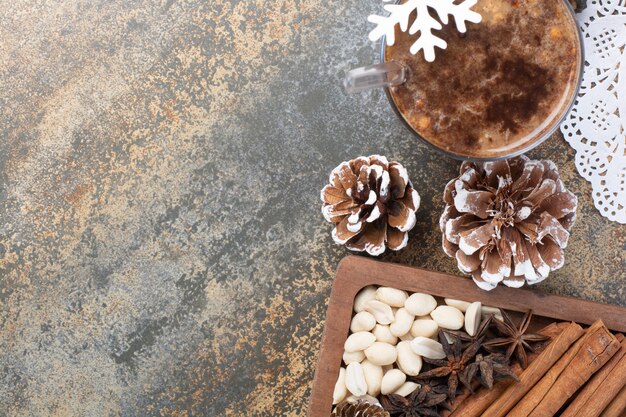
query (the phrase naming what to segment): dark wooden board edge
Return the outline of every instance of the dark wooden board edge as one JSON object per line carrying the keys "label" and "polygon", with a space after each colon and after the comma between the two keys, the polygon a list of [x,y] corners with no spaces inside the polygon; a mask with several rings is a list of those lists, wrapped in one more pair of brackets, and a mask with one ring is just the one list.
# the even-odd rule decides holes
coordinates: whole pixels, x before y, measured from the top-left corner
{"label": "dark wooden board edge", "polygon": [[332,406],[332,393],[341,363],[343,351],[343,344],[348,333],[352,312],[353,299],[361,288],[370,285],[389,286],[413,292],[424,292],[437,296],[464,300],[479,301],[486,305],[522,312],[531,309],[538,315],[561,321],[574,321],[581,324],[591,324],[601,318],[609,329],[619,332],[626,332],[626,308],[592,302],[575,298],[541,293],[526,289],[517,289],[500,286],[489,292],[479,289],[471,279],[412,267],[374,260],[358,256],[347,256],[339,263],[327,310],[326,320],[311,394],[308,417],[328,417]]}

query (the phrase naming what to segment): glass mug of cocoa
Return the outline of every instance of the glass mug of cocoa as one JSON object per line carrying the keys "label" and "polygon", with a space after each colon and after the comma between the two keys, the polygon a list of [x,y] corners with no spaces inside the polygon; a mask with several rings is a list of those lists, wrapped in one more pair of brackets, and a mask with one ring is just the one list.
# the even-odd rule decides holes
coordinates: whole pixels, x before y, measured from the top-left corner
{"label": "glass mug of cocoa", "polygon": [[396,26],[394,46],[385,46],[385,38],[381,44],[381,64],[353,70],[348,73],[344,84],[348,93],[384,86],[392,107],[410,130],[424,142],[457,159],[492,160],[511,157],[521,154],[542,143],[556,130],[574,103],[581,82],[583,67],[583,52],[581,36],[572,7],[567,0],[481,0],[471,9],[482,15],[482,21],[477,24],[469,23],[465,34],[458,33],[452,21],[436,34],[447,41],[447,49],[437,49],[435,62],[427,62],[421,51],[414,55],[408,51],[416,36],[401,32]]}

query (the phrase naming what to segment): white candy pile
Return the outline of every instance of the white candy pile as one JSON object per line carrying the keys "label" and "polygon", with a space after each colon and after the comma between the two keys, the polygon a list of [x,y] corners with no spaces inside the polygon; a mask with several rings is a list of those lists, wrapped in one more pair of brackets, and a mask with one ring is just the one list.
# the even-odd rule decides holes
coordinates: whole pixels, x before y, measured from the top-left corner
{"label": "white candy pile", "polygon": [[480,325],[483,316],[491,314],[502,321],[501,311],[497,308],[482,306],[480,302],[468,302],[444,298],[445,304],[440,305],[432,295],[421,293],[410,294],[405,291],[393,288],[369,286],[360,291],[354,301],[354,315],[351,322],[349,335],[344,344],[343,363],[334,389],[333,404],[337,404],[345,399],[352,402],[358,398],[375,403],[378,395],[395,394],[407,396],[417,388],[419,384],[407,380],[407,376],[418,376],[422,367],[422,357],[433,359],[443,359],[445,355],[442,345],[436,340],[440,329],[458,330],[462,328],[471,336],[475,334]]}

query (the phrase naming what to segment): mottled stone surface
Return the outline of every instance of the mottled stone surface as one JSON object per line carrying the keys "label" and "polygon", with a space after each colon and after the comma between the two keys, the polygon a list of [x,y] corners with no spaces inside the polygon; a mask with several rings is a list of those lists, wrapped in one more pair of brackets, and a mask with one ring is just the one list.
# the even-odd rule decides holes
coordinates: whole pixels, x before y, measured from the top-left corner
{"label": "mottled stone surface", "polygon": [[[346,251],[331,242],[330,229],[320,214],[319,192],[330,170],[341,161],[363,154],[382,153],[406,165],[424,201],[407,249],[386,259],[453,273],[456,265],[440,251],[436,222],[442,208],[441,189],[459,165],[417,143],[394,116],[380,91],[347,97],[340,83],[345,69],[374,61],[377,48],[368,41],[366,16],[380,7],[377,1],[93,0],[49,1],[21,0],[0,3],[0,416],[258,416],[305,415],[334,269]],[[530,155],[555,159],[568,186],[580,197],[580,209],[564,268],[540,286],[540,290],[626,305],[625,227],[606,221],[592,206],[590,186],[574,171],[574,154],[558,135]]]}

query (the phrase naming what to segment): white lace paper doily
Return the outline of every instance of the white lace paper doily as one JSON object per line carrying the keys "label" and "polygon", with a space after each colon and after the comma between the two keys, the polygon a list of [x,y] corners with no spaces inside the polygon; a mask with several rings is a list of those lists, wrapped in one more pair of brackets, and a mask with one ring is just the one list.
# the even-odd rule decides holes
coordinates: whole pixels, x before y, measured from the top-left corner
{"label": "white lace paper doily", "polygon": [[586,9],[577,16],[583,35],[585,51],[585,67],[580,92],[574,105],[561,127],[564,137],[576,151],[576,165],[580,174],[593,185],[593,202],[602,215],[613,221],[626,224],[626,0],[590,0]]}

